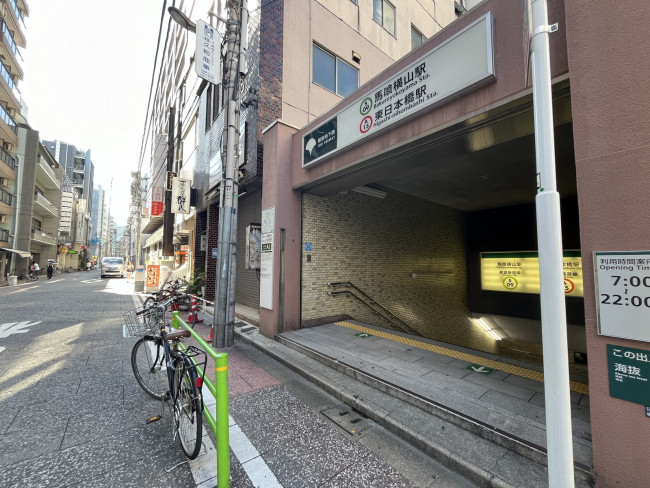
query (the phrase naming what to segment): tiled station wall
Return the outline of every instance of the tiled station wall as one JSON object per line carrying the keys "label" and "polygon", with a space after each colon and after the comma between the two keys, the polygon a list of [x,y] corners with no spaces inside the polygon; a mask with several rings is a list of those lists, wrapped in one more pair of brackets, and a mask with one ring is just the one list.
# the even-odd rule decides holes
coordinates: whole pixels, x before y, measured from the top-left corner
{"label": "tiled station wall", "polygon": [[[328,283],[350,281],[425,337],[489,351],[494,351],[494,343],[470,320],[467,299],[467,269],[465,217],[464,213],[392,191],[384,200],[352,192],[326,197],[303,194],[302,298],[302,325],[306,326],[346,314],[360,321],[386,326],[387,322],[350,296],[328,296]],[[304,250],[310,244],[311,251]]]}

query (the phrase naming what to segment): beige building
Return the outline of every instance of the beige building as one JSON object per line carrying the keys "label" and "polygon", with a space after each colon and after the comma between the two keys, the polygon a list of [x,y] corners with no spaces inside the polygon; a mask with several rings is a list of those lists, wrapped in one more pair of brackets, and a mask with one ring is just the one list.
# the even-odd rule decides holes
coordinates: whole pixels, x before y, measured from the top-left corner
{"label": "beige building", "polygon": [[26,42],[24,19],[29,13],[27,3],[23,0],[3,0],[0,4],[0,28],[2,32],[0,36],[0,286],[7,283],[8,266],[12,257],[28,256],[30,250],[17,248],[14,241],[15,227],[16,198],[18,190],[16,179],[18,168],[16,153],[18,144],[18,118],[22,108],[21,94],[17,86],[23,77],[22,60],[20,50],[25,48]]}

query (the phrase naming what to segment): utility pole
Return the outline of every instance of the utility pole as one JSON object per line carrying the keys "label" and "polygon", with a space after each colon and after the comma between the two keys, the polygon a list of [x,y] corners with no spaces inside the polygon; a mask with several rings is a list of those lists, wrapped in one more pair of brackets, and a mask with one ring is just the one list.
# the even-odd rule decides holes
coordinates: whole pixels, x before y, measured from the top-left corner
{"label": "utility pole", "polygon": [[528,0],[528,9],[530,20],[530,42],[533,88],[534,113],[538,190],[536,202],[540,281],[540,293],[543,349],[549,486],[554,487],[572,488],[574,484],[574,474],[567,334],[564,287],[563,282],[563,254],[559,195],[556,184],[555,155],[549,44],[549,34],[557,29],[557,24],[548,26],[547,0]]}
{"label": "utility pole", "polygon": [[227,43],[227,51],[225,63],[226,109],[222,150],[225,155],[225,166],[221,185],[218,232],[218,252],[215,297],[213,347],[220,348],[233,346],[234,340],[235,296],[237,241],[237,226],[238,166],[239,156],[238,152],[239,132],[240,100],[239,80],[242,63],[240,56],[242,52],[241,45],[247,41],[247,0],[236,0],[228,3],[228,18],[226,27]]}

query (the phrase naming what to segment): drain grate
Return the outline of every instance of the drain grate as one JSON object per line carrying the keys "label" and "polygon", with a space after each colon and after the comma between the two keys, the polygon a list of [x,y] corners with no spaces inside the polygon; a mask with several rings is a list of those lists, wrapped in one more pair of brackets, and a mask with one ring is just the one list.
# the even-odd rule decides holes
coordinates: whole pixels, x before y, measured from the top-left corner
{"label": "drain grate", "polygon": [[349,406],[345,404],[340,404],[335,406],[326,408],[320,411],[322,414],[340,427],[351,435],[357,435],[369,428],[368,424],[364,417],[355,411]]}

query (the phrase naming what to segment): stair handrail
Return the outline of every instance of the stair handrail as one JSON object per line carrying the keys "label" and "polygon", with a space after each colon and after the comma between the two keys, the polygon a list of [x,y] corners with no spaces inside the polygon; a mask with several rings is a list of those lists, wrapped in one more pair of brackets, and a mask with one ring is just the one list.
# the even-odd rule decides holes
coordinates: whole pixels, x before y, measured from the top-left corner
{"label": "stair handrail", "polygon": [[355,298],[375,312],[383,317],[396,327],[404,332],[422,337],[422,334],[391,312],[384,306],[375,300],[362,290],[351,282],[332,282],[327,284],[328,288],[333,288],[341,286],[352,288],[368,300],[370,303],[366,302],[360,297],[349,291],[340,291],[328,292],[329,295],[334,296],[341,294],[347,294]]}

